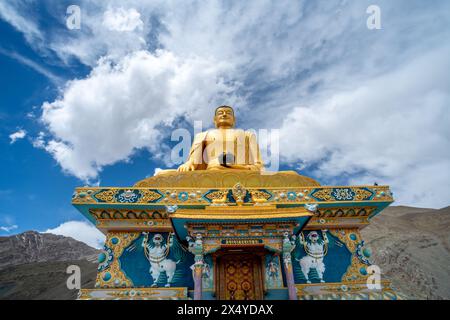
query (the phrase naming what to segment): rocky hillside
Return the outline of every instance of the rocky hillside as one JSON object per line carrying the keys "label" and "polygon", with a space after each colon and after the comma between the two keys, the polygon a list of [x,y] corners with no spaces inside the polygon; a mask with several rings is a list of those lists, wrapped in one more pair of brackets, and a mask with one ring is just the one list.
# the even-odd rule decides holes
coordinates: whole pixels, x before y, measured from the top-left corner
{"label": "rocky hillside", "polygon": [[83,259],[92,260],[96,260],[98,250],[94,249],[87,245],[72,238],[51,234],[45,234],[31,231],[8,237],[0,237],[0,270],[9,266],[13,266],[26,263],[54,261],[66,261]]}
{"label": "rocky hillside", "polygon": [[77,298],[78,290],[71,290],[67,289],[66,282],[69,275],[65,273],[68,265],[76,265],[80,267],[81,273],[81,288],[93,288],[95,281],[97,270],[97,264],[86,260],[76,260],[74,261],[61,262],[55,261],[31,263],[19,265],[0,270],[0,299],[37,300],[72,300]]}
{"label": "rocky hillside", "polygon": [[81,282],[83,288],[92,288],[95,282],[97,262],[96,262],[99,251],[71,238],[50,234],[43,234],[31,231],[8,237],[0,237],[0,299],[75,299],[77,295],[77,290],[67,290],[66,281],[68,277],[66,270],[69,265],[78,265],[81,270]]}
{"label": "rocky hillside", "polygon": [[373,249],[373,262],[379,265],[385,278],[389,279],[398,290],[410,299],[450,299],[450,207],[437,210],[398,206],[393,206],[386,209],[372,220],[370,225],[361,231],[367,245]]}

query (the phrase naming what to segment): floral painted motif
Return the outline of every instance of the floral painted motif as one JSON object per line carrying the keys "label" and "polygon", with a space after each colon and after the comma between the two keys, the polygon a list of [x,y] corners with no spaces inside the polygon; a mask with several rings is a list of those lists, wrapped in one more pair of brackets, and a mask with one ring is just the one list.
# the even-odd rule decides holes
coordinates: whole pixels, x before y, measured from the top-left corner
{"label": "floral painted motif", "polygon": [[117,201],[121,203],[136,203],[140,199],[141,195],[138,190],[120,190],[115,196]]}
{"label": "floral painted motif", "polygon": [[349,188],[334,188],[331,194],[336,200],[340,201],[353,200],[355,193]]}
{"label": "floral painted motif", "polygon": [[114,259],[114,254],[112,250],[112,249],[105,245],[104,246],[104,251],[99,254],[98,260],[99,264],[98,267],[98,271],[103,271],[108,268],[109,268],[111,263]]}

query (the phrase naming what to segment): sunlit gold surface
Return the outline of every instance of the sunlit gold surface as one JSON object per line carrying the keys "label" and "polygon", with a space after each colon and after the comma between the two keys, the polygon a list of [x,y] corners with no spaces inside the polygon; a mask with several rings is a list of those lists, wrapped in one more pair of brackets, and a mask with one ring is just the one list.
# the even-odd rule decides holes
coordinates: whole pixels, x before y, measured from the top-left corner
{"label": "sunlit gold surface", "polygon": [[311,178],[300,175],[294,171],[284,171],[271,174],[247,170],[222,170],[218,171],[210,170],[204,170],[200,171],[191,171],[183,172],[169,171],[162,174],[147,178],[136,183],[134,187],[165,188],[232,188],[235,184],[239,183],[247,188],[258,188],[281,187],[289,188],[300,187],[321,186],[318,182]]}
{"label": "sunlit gold surface", "polygon": [[[264,169],[260,151],[257,141],[256,133],[234,128],[236,119],[233,108],[229,106],[220,106],[215,110],[214,123],[216,128],[199,133],[195,137],[193,142],[187,159],[185,163],[179,166],[178,171],[182,172],[200,170],[247,170],[260,171]],[[224,161],[224,155],[232,156],[229,160]]]}
{"label": "sunlit gold surface", "polygon": [[303,208],[282,208],[268,207],[268,208],[249,206],[250,207],[238,206],[234,207],[208,207],[204,210],[198,210],[180,209],[175,213],[171,214],[172,219],[173,218],[202,219],[234,219],[238,220],[255,219],[280,218],[289,218],[308,217],[313,215]]}

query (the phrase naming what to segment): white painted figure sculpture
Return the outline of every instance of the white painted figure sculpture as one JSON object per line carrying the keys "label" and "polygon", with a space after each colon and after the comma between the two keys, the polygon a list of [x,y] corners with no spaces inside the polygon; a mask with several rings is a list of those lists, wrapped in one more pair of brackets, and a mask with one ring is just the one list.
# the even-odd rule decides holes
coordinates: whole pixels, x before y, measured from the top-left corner
{"label": "white painted figure sculpture", "polygon": [[152,287],[156,287],[159,277],[162,272],[166,272],[167,280],[165,287],[170,287],[171,282],[175,272],[177,262],[167,258],[169,252],[170,244],[170,240],[168,247],[164,242],[164,237],[160,234],[155,234],[152,239],[153,245],[148,241],[148,233],[143,233],[147,235],[146,236],[142,244],[145,254],[147,258],[150,263],[150,267],[149,272],[153,279]]}
{"label": "white painted figure sculpture", "polygon": [[326,235],[326,230],[322,231],[323,240],[319,238],[319,234],[315,231],[311,231],[308,235],[306,240],[306,242],[302,233],[299,239],[300,244],[304,246],[305,252],[308,254],[300,259],[295,259],[299,262],[302,272],[306,279],[307,283],[311,283],[308,275],[311,269],[316,269],[320,282],[324,283],[323,276],[325,269],[325,265],[323,259],[327,252],[328,244],[328,239]]}

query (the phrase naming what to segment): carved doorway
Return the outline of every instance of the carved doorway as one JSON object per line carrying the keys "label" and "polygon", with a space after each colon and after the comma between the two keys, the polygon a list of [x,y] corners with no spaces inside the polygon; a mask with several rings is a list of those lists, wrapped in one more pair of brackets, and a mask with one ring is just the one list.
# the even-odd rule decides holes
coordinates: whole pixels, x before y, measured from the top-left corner
{"label": "carved doorway", "polygon": [[262,254],[240,250],[230,250],[221,253],[216,257],[217,275],[218,275],[216,285],[219,300],[262,300],[264,292]]}

